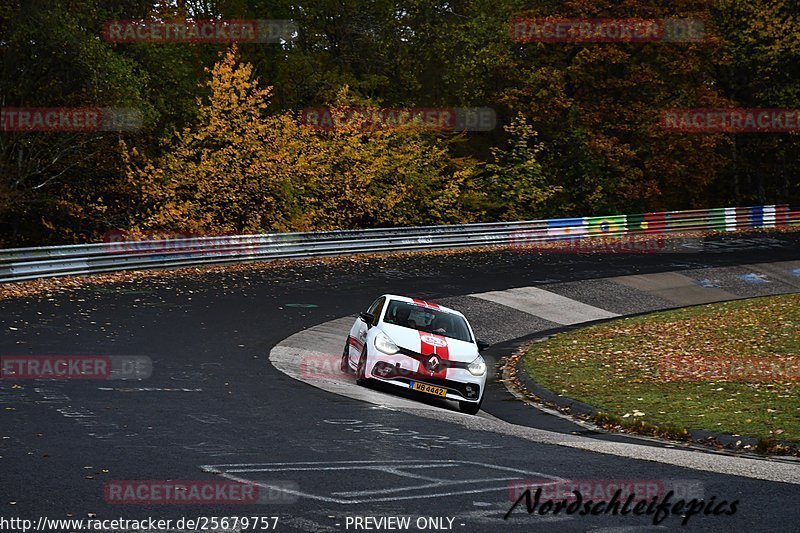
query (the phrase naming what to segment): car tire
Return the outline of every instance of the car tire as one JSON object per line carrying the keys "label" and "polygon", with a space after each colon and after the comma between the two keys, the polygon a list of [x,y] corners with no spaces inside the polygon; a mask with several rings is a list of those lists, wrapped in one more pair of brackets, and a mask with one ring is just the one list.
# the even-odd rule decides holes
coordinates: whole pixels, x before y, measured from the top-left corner
{"label": "car tire", "polygon": [[460,411],[466,414],[475,415],[480,411],[482,403],[483,397],[479,402],[475,403],[476,402],[459,401],[459,407]]}
{"label": "car tire", "polygon": [[365,347],[362,351],[359,359],[356,371],[356,383],[361,386],[367,386],[371,380],[366,377],[367,352]]}
{"label": "car tire", "polygon": [[345,344],[340,364],[340,370],[345,373],[352,373],[349,364],[349,338]]}

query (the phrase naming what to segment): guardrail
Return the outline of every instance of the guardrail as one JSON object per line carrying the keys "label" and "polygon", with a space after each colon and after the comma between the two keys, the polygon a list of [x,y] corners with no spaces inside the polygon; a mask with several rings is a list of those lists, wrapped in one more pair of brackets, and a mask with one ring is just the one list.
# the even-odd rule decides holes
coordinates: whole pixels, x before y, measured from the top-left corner
{"label": "guardrail", "polygon": [[124,237],[124,232],[112,232],[107,242],[90,244],[0,250],[0,283],[70,275],[79,275],[137,269],[172,268],[190,266],[371,253],[416,251],[499,246],[521,249],[552,241],[676,233],[694,231],[728,231],[786,226],[800,226],[800,206],[772,205],[761,206],[542,220],[515,222],[340,231],[204,237],[173,239],[139,240]]}

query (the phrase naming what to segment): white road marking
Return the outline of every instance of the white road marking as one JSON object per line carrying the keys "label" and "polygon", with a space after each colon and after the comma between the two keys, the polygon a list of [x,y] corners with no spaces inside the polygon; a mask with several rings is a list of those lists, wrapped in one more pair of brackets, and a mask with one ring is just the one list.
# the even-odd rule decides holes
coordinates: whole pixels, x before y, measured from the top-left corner
{"label": "white road marking", "polygon": [[669,529],[666,526],[646,525],[640,526],[631,526],[605,527],[588,529],[586,533],[638,533],[650,531],[661,531]]}
{"label": "white road marking", "polygon": [[145,387],[133,388],[116,387],[112,388],[108,387],[98,387],[98,390],[103,391],[130,392],[201,392],[204,390],[199,388],[194,389],[182,388],[149,388]]}
{"label": "white road marking", "polygon": [[[568,482],[562,478],[542,473],[472,461],[440,460],[391,460],[385,461],[374,460],[370,461],[351,461],[242,464],[205,465],[201,467],[204,471],[219,474],[223,477],[243,483],[251,484],[297,496],[336,504],[360,504],[406,500],[439,498],[467,494],[475,494],[495,492],[507,492],[511,481],[518,480],[549,480],[553,484]],[[326,494],[305,492],[239,474],[287,472],[314,472],[314,486],[319,486],[323,477],[320,472],[363,469],[375,479],[385,479],[390,488],[349,493],[333,492]],[[459,469],[478,468],[490,471],[496,475],[474,478],[455,479],[449,478],[431,478],[434,482],[411,486],[396,487],[392,484],[390,476],[396,476],[404,470],[428,469],[447,468],[458,473]],[[515,474],[511,476],[496,477],[497,471]],[[389,496],[368,497],[376,494],[393,494]],[[484,484],[478,488],[468,487],[477,483]],[[403,478],[411,477],[408,472],[403,472]]]}
{"label": "white road marking", "polygon": [[473,294],[469,296],[493,302],[562,325],[571,325],[595,320],[611,318],[619,316],[618,314],[577,301],[536,287],[525,287],[499,291]]}
{"label": "white road marking", "polygon": [[339,529],[320,524],[312,520],[300,517],[293,517],[285,518],[281,517],[281,525],[286,525],[307,533],[331,533],[340,531]]}
{"label": "white road marking", "polygon": [[[440,487],[448,485],[454,485],[474,483],[505,482],[519,480],[519,477],[506,477],[504,478],[498,478],[482,479],[470,481],[435,481],[428,484],[415,486],[414,490]],[[389,494],[401,492],[408,490],[408,487],[396,487],[384,489],[371,489],[359,491],[335,492],[331,493],[332,495],[345,497],[350,496],[367,496],[373,494]],[[382,471],[398,475],[399,471],[395,469],[387,469]],[[413,478],[415,476],[407,476]]]}
{"label": "white road marking", "polygon": [[205,424],[228,424],[231,422],[229,420],[221,416],[209,413],[201,413],[199,414],[192,414],[186,415],[190,418],[198,422]]}

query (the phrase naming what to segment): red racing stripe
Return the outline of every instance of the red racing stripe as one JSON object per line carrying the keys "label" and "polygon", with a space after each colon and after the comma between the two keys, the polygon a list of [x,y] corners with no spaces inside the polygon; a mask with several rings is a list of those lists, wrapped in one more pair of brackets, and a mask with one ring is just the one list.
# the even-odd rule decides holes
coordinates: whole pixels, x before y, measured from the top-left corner
{"label": "red racing stripe", "polygon": [[437,311],[440,307],[438,304],[430,303],[426,301],[420,299],[412,298],[413,302],[417,305],[433,309],[437,309]]}
{"label": "red racing stripe", "polygon": [[[421,347],[421,355],[434,355],[438,357],[440,361],[445,361],[449,360],[449,349],[446,338],[440,335],[419,331]],[[424,362],[419,362],[417,372],[421,374],[443,379],[447,377],[447,369],[441,365],[439,369],[434,372],[430,372],[425,366]]]}

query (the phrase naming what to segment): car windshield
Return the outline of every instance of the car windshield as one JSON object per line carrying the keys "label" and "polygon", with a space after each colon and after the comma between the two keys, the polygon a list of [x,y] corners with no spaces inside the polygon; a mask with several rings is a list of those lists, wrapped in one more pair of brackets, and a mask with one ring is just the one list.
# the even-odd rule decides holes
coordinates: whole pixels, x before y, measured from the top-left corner
{"label": "car windshield", "polygon": [[466,321],[461,317],[455,314],[410,303],[395,300],[390,302],[384,319],[385,323],[396,325],[429,333],[437,334],[446,337],[468,342],[472,341]]}

